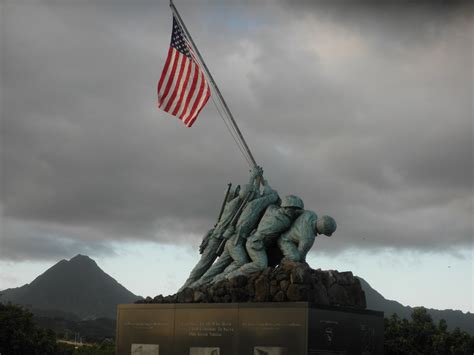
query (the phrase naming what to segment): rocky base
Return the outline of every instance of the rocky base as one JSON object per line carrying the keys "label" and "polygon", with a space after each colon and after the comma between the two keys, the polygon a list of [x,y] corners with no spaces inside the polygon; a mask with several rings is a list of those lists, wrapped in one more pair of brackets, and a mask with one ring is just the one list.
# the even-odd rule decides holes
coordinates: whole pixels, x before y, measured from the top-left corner
{"label": "rocky base", "polygon": [[228,280],[224,280],[212,285],[205,285],[195,289],[187,288],[175,295],[165,296],[159,295],[153,298],[149,297],[136,303],[218,303],[241,302],[272,302],[303,301],[321,305],[326,305],[365,309],[366,305],[365,293],[362,289],[359,280],[350,272],[326,271],[311,269],[306,263],[284,262],[276,268],[269,267],[261,272],[246,276],[241,276]]}

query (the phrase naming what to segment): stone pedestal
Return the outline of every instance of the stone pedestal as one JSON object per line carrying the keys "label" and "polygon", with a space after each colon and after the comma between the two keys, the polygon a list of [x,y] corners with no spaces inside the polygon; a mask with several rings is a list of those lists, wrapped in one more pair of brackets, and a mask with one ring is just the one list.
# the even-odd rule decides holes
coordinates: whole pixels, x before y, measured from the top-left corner
{"label": "stone pedestal", "polygon": [[178,304],[134,304],[118,306],[117,329],[117,354],[168,355],[257,355],[376,354],[383,354],[383,313],[372,311],[312,305],[306,302],[270,303],[206,303]]}

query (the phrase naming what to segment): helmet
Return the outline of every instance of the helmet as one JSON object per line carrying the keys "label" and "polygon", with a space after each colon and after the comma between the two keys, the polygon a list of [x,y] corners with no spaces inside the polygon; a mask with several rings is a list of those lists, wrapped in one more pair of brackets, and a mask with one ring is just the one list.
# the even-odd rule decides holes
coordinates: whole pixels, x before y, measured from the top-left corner
{"label": "helmet", "polygon": [[291,207],[295,208],[304,209],[304,204],[302,200],[298,197],[293,195],[288,195],[284,197],[282,203],[281,202],[281,207]]}
{"label": "helmet", "polygon": [[332,217],[328,216],[322,216],[317,219],[316,223],[317,231],[321,234],[323,234],[327,236],[331,236],[335,231],[337,227],[337,225],[335,221]]}

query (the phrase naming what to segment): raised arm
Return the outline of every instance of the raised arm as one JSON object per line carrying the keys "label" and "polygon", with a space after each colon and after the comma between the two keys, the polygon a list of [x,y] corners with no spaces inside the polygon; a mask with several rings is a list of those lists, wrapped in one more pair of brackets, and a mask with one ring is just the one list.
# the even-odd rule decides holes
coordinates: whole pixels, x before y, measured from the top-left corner
{"label": "raised arm", "polygon": [[255,186],[258,190],[258,188],[260,184],[260,180],[264,178],[262,178],[263,174],[263,169],[259,166],[255,166],[251,171],[249,181],[249,185]]}

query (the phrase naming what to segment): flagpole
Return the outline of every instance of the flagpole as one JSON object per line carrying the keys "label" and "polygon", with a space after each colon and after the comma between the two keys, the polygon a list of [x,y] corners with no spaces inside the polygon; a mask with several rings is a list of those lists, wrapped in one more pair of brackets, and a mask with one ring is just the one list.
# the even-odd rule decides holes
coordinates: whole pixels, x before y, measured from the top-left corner
{"label": "flagpole", "polygon": [[185,34],[193,48],[194,51],[198,57],[208,78],[224,108],[229,117],[231,122],[247,153],[254,167],[257,167],[257,164],[233,116],[217,85],[214,80],[210,72],[199,51],[193,40],[172,0],[170,0],[170,7],[176,19],[183,30]]}

